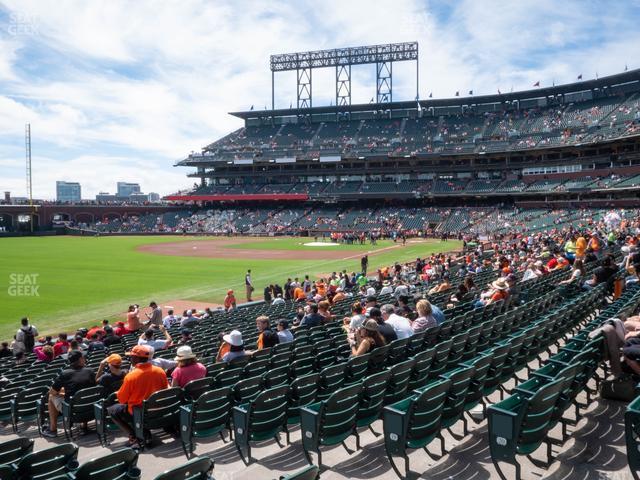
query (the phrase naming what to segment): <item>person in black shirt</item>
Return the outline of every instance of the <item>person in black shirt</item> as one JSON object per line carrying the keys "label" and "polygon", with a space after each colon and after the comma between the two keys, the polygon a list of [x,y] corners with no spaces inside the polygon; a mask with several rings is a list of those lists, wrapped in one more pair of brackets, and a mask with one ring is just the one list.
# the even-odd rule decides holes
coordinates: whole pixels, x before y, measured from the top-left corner
{"label": "person in black shirt", "polygon": [[374,320],[378,323],[378,332],[382,335],[387,345],[398,338],[396,333],[394,329],[391,325],[384,322],[380,308],[374,306],[369,312],[368,317]]}
{"label": "person in black shirt", "polygon": [[121,342],[121,338],[115,334],[112,327],[108,326],[104,328],[105,332],[105,337],[103,337],[102,342],[106,348],[108,348],[113,345],[116,344],[120,344]]}
{"label": "person in black shirt", "polygon": [[57,436],[57,421],[59,414],[62,410],[62,406],[63,400],[68,400],[76,393],[84,388],[95,386],[95,377],[93,371],[85,366],[85,358],[81,351],[75,350],[68,353],[69,368],[62,371],[54,381],[52,386],[49,391],[48,407],[49,415],[49,427],[43,430],[43,436],[52,438]]}
{"label": "person in black shirt", "polygon": [[127,371],[122,370],[122,357],[118,354],[112,354],[100,363],[96,376],[96,383],[104,388],[105,397],[119,389],[123,381]]}

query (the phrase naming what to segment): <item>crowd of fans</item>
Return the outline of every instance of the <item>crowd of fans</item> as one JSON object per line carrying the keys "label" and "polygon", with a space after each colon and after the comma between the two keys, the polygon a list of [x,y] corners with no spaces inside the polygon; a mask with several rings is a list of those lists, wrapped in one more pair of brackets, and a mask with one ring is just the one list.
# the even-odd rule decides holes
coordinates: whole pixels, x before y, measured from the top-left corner
{"label": "crowd of fans", "polygon": [[[255,349],[247,343],[239,329],[218,332],[219,347],[215,356],[217,362],[233,362],[280,343],[292,342],[298,330],[340,321],[353,356],[364,355],[397,339],[403,339],[443,323],[450,309],[469,301],[476,308],[484,308],[492,304],[522,304],[525,300],[527,282],[560,271],[565,273],[557,287],[564,289],[588,290],[602,284],[608,284],[612,291],[625,286],[611,284],[619,276],[628,285],[640,281],[640,217],[611,212],[587,225],[566,223],[534,232],[516,232],[485,242],[466,242],[462,254],[435,254],[407,263],[398,263],[370,270],[368,256],[362,257],[360,272],[334,272],[316,279],[307,275],[264,286],[263,299],[266,311],[290,304],[292,314],[272,317],[264,313],[257,316]],[[56,438],[58,420],[63,401],[84,388],[100,384],[108,394],[115,391],[117,402],[108,409],[114,421],[128,436],[131,447],[142,447],[133,432],[133,409],[155,392],[173,386],[182,387],[207,375],[207,369],[198,359],[193,346],[193,332],[210,319],[223,315],[233,315],[239,308],[233,289],[229,290],[220,309],[199,311],[190,308],[178,316],[170,306],[164,309],[153,301],[144,315],[138,305],[130,305],[125,319],[112,324],[106,319],[99,325],[77,330],[74,335],[62,332],[56,338],[42,335],[28,317],[23,318],[11,344],[1,344],[0,357],[12,357],[16,365],[31,361],[35,364],[52,362],[64,357],[68,365],[53,382],[48,395],[49,419],[42,435]],[[616,377],[628,373],[640,375],[640,317],[631,317],[603,328],[609,349],[608,354],[612,372]],[[127,336],[137,339],[124,356],[114,352]],[[96,369],[86,366],[86,358],[98,352],[104,356]],[[253,282],[250,269],[247,273],[247,300],[252,300]],[[350,304],[350,315],[338,316],[333,308]],[[175,351],[175,356],[160,355],[165,350]]]}

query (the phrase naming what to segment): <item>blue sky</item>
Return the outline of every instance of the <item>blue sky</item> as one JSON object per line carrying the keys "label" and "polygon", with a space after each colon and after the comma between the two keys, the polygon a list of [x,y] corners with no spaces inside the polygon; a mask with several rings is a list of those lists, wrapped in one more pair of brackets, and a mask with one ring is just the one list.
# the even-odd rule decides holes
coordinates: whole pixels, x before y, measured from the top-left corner
{"label": "blue sky", "polygon": [[[226,1],[216,0],[130,1],[0,0],[0,191],[10,190],[14,196],[25,196],[24,163],[24,125],[31,122],[33,139],[34,197],[54,198],[56,180],[81,181],[84,198],[93,198],[100,190],[113,192],[117,181],[139,181],[145,192],[169,193],[190,185],[186,169],[172,167],[176,160],[242,125],[226,112],[270,104],[269,54],[414,40],[420,43],[420,97],[444,98],[472,90],[477,94],[526,89],[539,80],[542,86],[575,81],[579,73],[586,79],[640,67],[639,44],[640,1],[552,1],[548,0],[431,2],[414,0],[376,1]],[[352,91],[354,103],[367,103],[374,94],[373,65],[353,68]],[[410,64],[394,66],[394,100],[415,98],[415,72]],[[314,72],[314,105],[329,104],[334,95],[333,70]],[[295,98],[295,74],[277,75],[277,106],[287,107]]]}

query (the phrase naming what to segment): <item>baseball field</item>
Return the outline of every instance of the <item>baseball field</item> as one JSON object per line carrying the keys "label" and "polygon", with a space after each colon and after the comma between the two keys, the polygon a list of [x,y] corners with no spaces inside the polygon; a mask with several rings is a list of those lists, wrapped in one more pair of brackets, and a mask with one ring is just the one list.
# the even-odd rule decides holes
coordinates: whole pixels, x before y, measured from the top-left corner
{"label": "baseball field", "polygon": [[210,304],[221,303],[227,290],[234,289],[239,303],[244,301],[244,274],[250,267],[255,287],[254,299],[261,299],[264,286],[273,282],[283,285],[287,278],[308,274],[314,277],[343,269],[354,271],[359,269],[361,255],[370,255],[369,270],[398,261],[407,261],[436,252],[448,252],[461,248],[460,241],[409,240],[405,246],[386,240],[374,245],[315,244],[314,239],[282,237],[278,238],[194,237],[167,236],[87,237],[58,236],[50,237],[6,238],[0,240],[0,340],[11,340],[22,316],[29,316],[42,333],[55,333],[94,324],[104,318],[114,319],[122,315],[129,304],[136,303],[145,306],[153,299],[162,306],[175,304],[177,309],[198,301]]}

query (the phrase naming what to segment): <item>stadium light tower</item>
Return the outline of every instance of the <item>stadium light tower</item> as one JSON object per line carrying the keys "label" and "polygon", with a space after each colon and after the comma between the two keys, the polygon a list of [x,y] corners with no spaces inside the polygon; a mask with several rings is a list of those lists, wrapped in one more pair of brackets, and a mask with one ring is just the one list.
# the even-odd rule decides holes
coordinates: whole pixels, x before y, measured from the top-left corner
{"label": "stadium light tower", "polygon": [[392,80],[393,63],[401,61],[414,61],[416,66],[416,98],[418,98],[419,84],[418,42],[413,42],[364,46],[273,55],[269,58],[272,75],[272,109],[275,109],[275,72],[296,71],[297,85],[297,109],[312,108],[312,71],[316,68],[335,67],[336,89],[336,106],[351,106],[351,67],[355,65],[376,64],[376,103],[389,103],[393,101]]}

